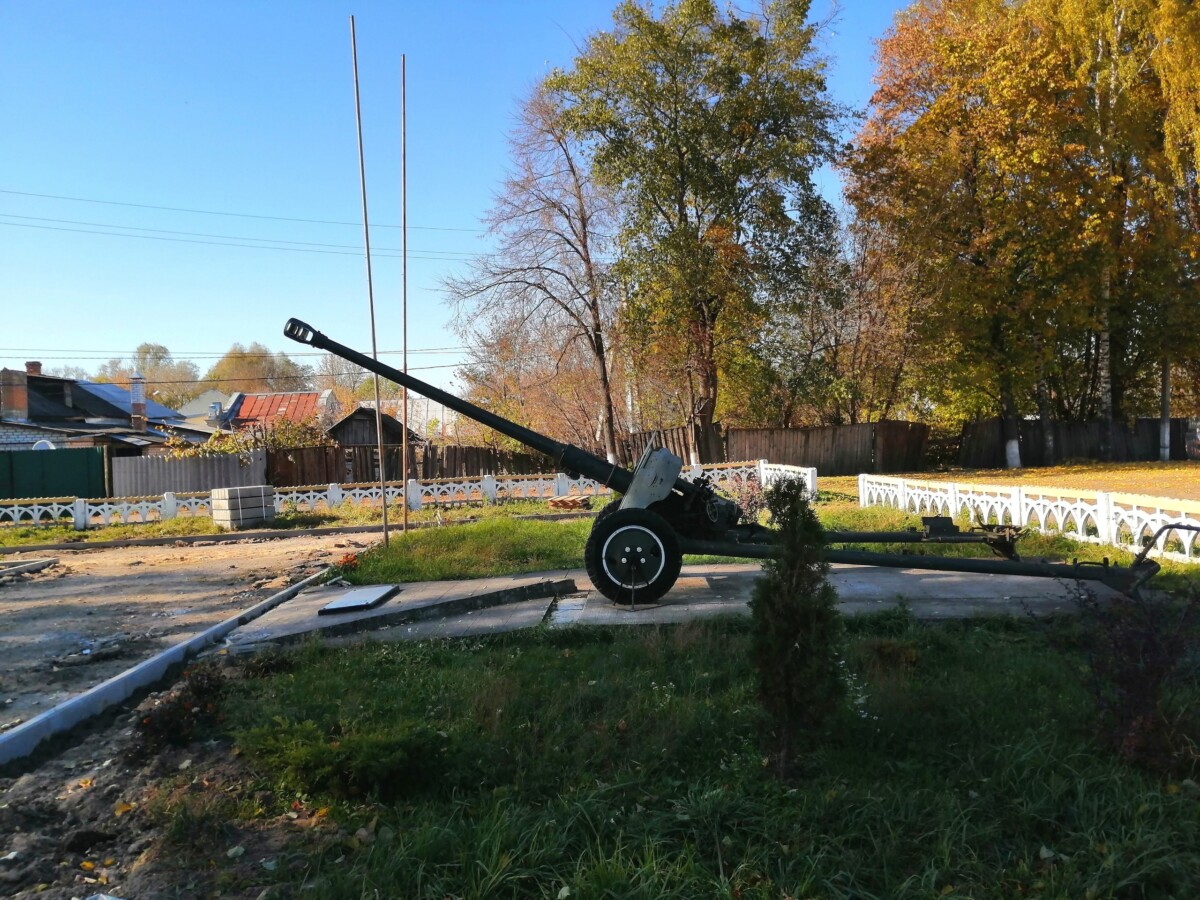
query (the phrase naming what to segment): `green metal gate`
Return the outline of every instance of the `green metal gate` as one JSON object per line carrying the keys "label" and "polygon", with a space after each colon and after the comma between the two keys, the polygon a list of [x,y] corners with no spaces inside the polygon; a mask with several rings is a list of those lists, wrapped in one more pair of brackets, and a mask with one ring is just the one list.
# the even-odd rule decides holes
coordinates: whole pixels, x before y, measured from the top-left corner
{"label": "green metal gate", "polygon": [[104,452],[102,448],[11,451],[0,452],[0,499],[67,497],[95,498],[105,496],[105,469]]}

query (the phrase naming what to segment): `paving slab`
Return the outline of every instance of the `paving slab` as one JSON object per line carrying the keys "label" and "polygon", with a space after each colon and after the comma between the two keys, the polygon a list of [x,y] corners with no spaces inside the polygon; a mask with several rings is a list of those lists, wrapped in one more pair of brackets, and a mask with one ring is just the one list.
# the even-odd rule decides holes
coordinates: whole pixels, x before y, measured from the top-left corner
{"label": "paving slab", "polygon": [[[748,605],[761,563],[686,565],[673,589],[658,603],[633,607],[615,604],[595,591],[583,569],[494,578],[399,585],[398,593],[377,608],[324,616],[319,611],[352,588],[328,585],[308,590],[230,636],[228,644],[235,651],[313,636],[330,639],[370,632],[369,638],[386,641],[496,633],[545,624],[551,627],[578,625],[637,625],[675,623],[720,615],[749,615]],[[989,615],[1043,615],[1071,612],[1078,589],[1074,583],[1024,576],[989,575],[846,565],[831,566],[830,579],[839,595],[839,606],[846,615],[868,614],[906,603],[917,618],[932,620]],[[1089,588],[1102,598],[1115,592],[1094,583]]]}
{"label": "paving slab", "polygon": [[[840,611],[851,616],[881,611],[905,603],[917,618],[931,620],[992,615],[1054,614],[1073,611],[1076,583],[1027,576],[987,575],[838,564],[831,566],[830,579],[838,594]],[[592,589],[582,603],[558,603],[548,623],[558,627],[575,624],[617,625],[624,624],[672,623],[713,615],[746,615],[755,580],[761,575],[761,563],[685,566],[675,587],[655,605],[635,607],[617,606]],[[1115,595],[1111,589],[1093,583],[1090,588],[1100,597]]]}
{"label": "paving slab", "polygon": [[541,573],[533,575],[439,582],[402,584],[390,599],[375,608],[332,615],[320,613],[323,608],[356,589],[348,585],[324,585],[304,592],[228,637],[227,646],[235,652],[259,645],[301,640],[309,636],[330,637],[432,620],[442,620],[491,607],[544,598],[549,602],[554,596],[577,592],[575,582],[559,573]]}

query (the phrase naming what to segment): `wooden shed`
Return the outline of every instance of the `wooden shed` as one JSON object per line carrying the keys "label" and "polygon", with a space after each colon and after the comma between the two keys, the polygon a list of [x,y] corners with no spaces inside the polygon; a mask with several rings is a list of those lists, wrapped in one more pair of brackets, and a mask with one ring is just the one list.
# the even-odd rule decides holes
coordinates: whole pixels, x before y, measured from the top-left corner
{"label": "wooden shed", "polygon": [[[377,446],[376,416],[375,410],[363,407],[358,407],[329,428],[326,433],[341,447],[367,446]],[[385,446],[401,446],[403,442],[404,427],[400,421],[385,413],[382,417],[383,433],[383,442]],[[425,441],[409,428],[408,433],[408,444],[413,445],[423,445]]]}

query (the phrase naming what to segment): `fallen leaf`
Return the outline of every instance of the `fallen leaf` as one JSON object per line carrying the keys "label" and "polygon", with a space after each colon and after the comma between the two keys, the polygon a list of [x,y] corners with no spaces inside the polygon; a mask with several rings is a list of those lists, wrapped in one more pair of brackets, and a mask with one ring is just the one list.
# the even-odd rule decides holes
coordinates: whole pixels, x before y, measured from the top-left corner
{"label": "fallen leaf", "polygon": [[114,810],[114,817],[120,817],[130,812],[135,808],[135,804],[123,801],[116,803]]}
{"label": "fallen leaf", "polygon": [[245,852],[245,848],[241,845],[230,848],[227,852],[227,857],[233,859],[240,858]]}
{"label": "fallen leaf", "polygon": [[80,868],[86,871],[90,871],[94,870],[96,866],[94,862],[86,860],[80,863]]}

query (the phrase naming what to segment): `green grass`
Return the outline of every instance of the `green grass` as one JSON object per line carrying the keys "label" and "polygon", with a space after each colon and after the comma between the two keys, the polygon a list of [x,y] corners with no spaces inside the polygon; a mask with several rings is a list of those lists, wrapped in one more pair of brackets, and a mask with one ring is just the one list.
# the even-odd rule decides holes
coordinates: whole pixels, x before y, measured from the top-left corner
{"label": "green grass", "polygon": [[120,524],[91,528],[85,531],[77,531],[70,525],[63,524],[31,526],[20,525],[0,526],[0,547],[8,547],[77,542],[103,541],[213,534],[223,533],[224,529],[214,524],[208,516],[192,516],[144,523]]}
{"label": "green grass", "polygon": [[[85,531],[77,531],[69,524],[0,526],[0,547],[76,542],[102,541],[224,533],[224,529],[215,525],[209,516],[191,516],[162,521],[92,527]],[[309,512],[287,507],[263,527],[267,529],[304,529],[322,527],[377,525],[382,523],[382,511],[379,507],[346,502],[327,510]],[[481,504],[435,507],[409,512],[409,523],[459,523],[467,521],[511,518],[515,516],[545,515],[553,512],[544,501],[512,501],[499,504]],[[403,509],[393,503],[389,508],[389,523],[395,527],[402,521]],[[248,533],[258,529],[245,529]]]}
{"label": "green grass", "polygon": [[590,518],[561,521],[492,518],[478,523],[417,530],[393,536],[389,547],[379,546],[359,556],[359,566],[347,574],[347,579],[359,584],[448,580],[581,567],[584,545],[592,524]]}
{"label": "green grass", "polygon": [[[520,516],[543,515],[553,512],[545,501],[529,500],[516,500],[496,504],[477,503],[448,506],[426,506],[420,510],[408,512],[408,522],[413,523],[454,523]],[[382,523],[382,507],[346,501],[329,509],[323,509],[312,512],[286,507],[276,516],[272,528],[302,528],[365,525],[378,525]],[[395,526],[402,521],[404,511],[401,505],[392,503],[388,508],[389,525]],[[604,503],[602,499],[595,502],[598,509]]]}
{"label": "green grass", "polygon": [[312,806],[326,806],[344,835],[366,825],[375,837],[368,845],[329,831],[271,876],[313,898],[444,897],[584,897],[1187,897],[1200,893],[1200,803],[1189,787],[1155,780],[1117,764],[1089,742],[1090,714],[1076,659],[1051,651],[1044,633],[1022,621],[982,621],[925,626],[893,613],[850,623],[846,657],[861,687],[827,732],[814,740],[800,779],[780,784],[763,761],[763,724],[754,695],[747,621],[723,621],[666,628],[576,629],[447,642],[379,645],[350,650],[305,648],[299,667],[238,683],[228,703],[226,725],[242,753],[284,804],[295,796]]}

